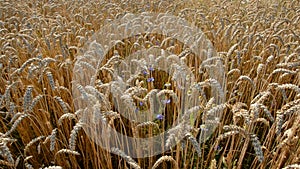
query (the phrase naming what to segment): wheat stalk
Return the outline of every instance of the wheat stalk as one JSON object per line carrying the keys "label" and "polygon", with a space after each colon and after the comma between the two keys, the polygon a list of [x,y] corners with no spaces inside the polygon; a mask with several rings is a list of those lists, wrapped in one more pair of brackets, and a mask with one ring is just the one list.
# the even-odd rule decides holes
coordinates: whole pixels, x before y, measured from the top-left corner
{"label": "wheat stalk", "polygon": [[53,151],[55,148],[56,140],[57,130],[59,129],[55,128],[57,129],[53,129],[50,136],[50,151]]}
{"label": "wheat stalk", "polygon": [[24,118],[28,117],[28,115],[26,114],[21,114],[18,118],[14,123],[10,129],[10,130],[5,133],[4,135],[6,136],[10,135],[13,131],[15,131],[17,127],[21,122]]}
{"label": "wheat stalk", "polygon": [[23,106],[24,111],[26,112],[27,111],[29,106],[30,106],[30,104],[32,101],[32,94],[33,86],[28,86],[25,92]]}
{"label": "wheat stalk", "polygon": [[38,102],[42,99],[44,95],[39,95],[34,98],[29,106],[29,111],[33,111],[33,109]]}
{"label": "wheat stalk", "polygon": [[129,156],[124,153],[124,152],[117,148],[114,147],[110,149],[111,153],[117,154],[118,155],[124,159],[129,165],[135,169],[140,169],[141,167]]}
{"label": "wheat stalk", "polygon": [[57,151],[55,155],[55,157],[60,154],[64,154],[77,155],[81,155],[76,151],[75,151],[68,149],[62,149],[58,151]]}
{"label": "wheat stalk", "polygon": [[9,149],[6,144],[7,143],[0,142],[0,152],[1,156],[7,159],[8,163],[14,164],[14,162],[15,162]]}
{"label": "wheat stalk", "polygon": [[261,144],[256,135],[252,134],[250,136],[251,143],[252,141],[252,147],[253,145],[257,158],[258,156],[258,161],[262,162],[264,159],[264,157]]}
{"label": "wheat stalk", "polygon": [[68,107],[67,103],[64,102],[61,97],[57,96],[54,96],[54,99],[57,100],[57,101],[60,105],[61,106],[64,113],[65,114],[69,113],[69,108],[68,110],[69,105]]}
{"label": "wheat stalk", "polygon": [[46,138],[44,137],[46,136],[40,136],[38,137],[33,139],[27,144],[26,145],[24,149],[24,153],[27,154],[25,153],[29,151],[29,149],[30,145],[31,146],[42,139]]}
{"label": "wheat stalk", "polygon": [[69,113],[65,113],[67,114],[63,114],[58,120],[58,124],[61,125],[62,125],[62,121],[65,119],[73,120],[71,119],[77,120],[77,118],[75,114]]}
{"label": "wheat stalk", "polygon": [[300,165],[298,164],[290,164],[292,165],[288,165],[282,168],[283,169],[300,169]]}
{"label": "wheat stalk", "polygon": [[82,127],[83,124],[81,122],[77,122],[73,128],[73,130],[71,132],[69,140],[69,146],[70,150],[73,150],[74,152],[75,149],[77,137],[79,131]]}
{"label": "wheat stalk", "polygon": [[197,141],[197,139],[190,133],[188,133],[184,136],[188,138],[187,139],[191,142],[195,149],[198,155],[198,157],[201,157],[201,150],[200,145]]}
{"label": "wheat stalk", "polygon": [[166,161],[168,161],[172,163],[175,169],[178,169],[178,165],[176,161],[174,160],[172,156],[163,156],[161,157],[156,161],[152,167],[152,169],[153,169],[157,168],[160,164]]}
{"label": "wheat stalk", "polygon": [[47,166],[49,167],[45,167],[44,169],[64,169],[60,166]]}
{"label": "wheat stalk", "polygon": [[52,90],[55,90],[56,88],[56,87],[52,73],[50,71],[46,73],[47,79],[48,77],[49,83],[50,85]]}

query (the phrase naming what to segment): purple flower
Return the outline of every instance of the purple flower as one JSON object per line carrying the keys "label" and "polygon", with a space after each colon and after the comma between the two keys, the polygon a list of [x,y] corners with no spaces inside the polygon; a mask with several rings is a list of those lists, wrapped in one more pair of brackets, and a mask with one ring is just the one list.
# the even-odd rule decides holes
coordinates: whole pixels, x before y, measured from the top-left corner
{"label": "purple flower", "polygon": [[144,70],[141,72],[145,75],[147,75],[149,73],[145,70]]}
{"label": "purple flower", "polygon": [[143,102],[140,101],[139,104],[141,106],[143,106]]}
{"label": "purple flower", "polygon": [[161,120],[163,120],[164,116],[162,114],[158,114],[156,117],[156,119]]}
{"label": "purple flower", "polygon": [[154,71],[154,69],[151,65],[149,68],[149,71]]}
{"label": "purple flower", "polygon": [[215,150],[217,151],[221,150],[221,148],[218,144],[218,146],[215,146]]}
{"label": "purple flower", "polygon": [[161,101],[165,104],[168,104],[172,101],[169,99],[165,100],[163,100]]}
{"label": "purple flower", "polygon": [[136,108],[135,111],[135,113],[138,113],[139,112],[139,108]]}
{"label": "purple flower", "polygon": [[147,82],[153,82],[154,80],[154,78],[152,77],[150,78],[149,79],[148,77]]}
{"label": "purple flower", "polygon": [[150,8],[150,3],[148,1],[147,4],[145,6],[148,11]]}

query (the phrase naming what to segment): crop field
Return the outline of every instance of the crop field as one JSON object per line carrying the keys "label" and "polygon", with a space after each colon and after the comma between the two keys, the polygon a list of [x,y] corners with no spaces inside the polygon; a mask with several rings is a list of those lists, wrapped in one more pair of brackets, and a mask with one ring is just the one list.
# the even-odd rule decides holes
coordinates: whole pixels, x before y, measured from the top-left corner
{"label": "crop field", "polygon": [[0,1],[0,168],[7,169],[23,168],[82,169],[219,169],[289,169],[300,168],[300,0],[294,0],[165,0],[27,0]]}

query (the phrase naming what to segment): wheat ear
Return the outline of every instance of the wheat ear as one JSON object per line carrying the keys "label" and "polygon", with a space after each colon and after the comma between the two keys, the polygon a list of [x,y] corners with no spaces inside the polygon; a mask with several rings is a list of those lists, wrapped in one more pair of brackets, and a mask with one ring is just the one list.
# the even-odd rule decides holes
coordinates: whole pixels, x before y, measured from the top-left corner
{"label": "wheat ear", "polygon": [[152,167],[152,169],[154,169],[158,167],[159,165],[165,161],[167,161],[171,162],[174,166],[175,169],[178,169],[179,168],[177,163],[173,158],[172,156],[163,156],[159,158]]}
{"label": "wheat ear", "polygon": [[118,155],[124,159],[129,165],[135,169],[141,169],[141,167],[134,161],[136,160],[134,160],[129,156],[124,153],[124,152],[117,148],[113,147],[112,149],[111,147],[111,152]]}

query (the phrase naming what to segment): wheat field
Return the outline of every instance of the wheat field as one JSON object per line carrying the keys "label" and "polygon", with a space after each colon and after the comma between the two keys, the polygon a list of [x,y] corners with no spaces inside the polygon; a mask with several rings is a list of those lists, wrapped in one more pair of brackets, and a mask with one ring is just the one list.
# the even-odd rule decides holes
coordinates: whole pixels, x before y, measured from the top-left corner
{"label": "wheat field", "polygon": [[[115,0],[106,1],[94,0],[42,0],[8,1],[0,0],[0,168],[58,168],[114,169],[135,168],[150,168],[223,169],[264,168],[277,169],[300,168],[300,9],[300,0],[212,0],[191,0],[183,1],[155,0],[151,1]],[[100,63],[93,56],[96,52],[102,52],[100,41],[106,41],[115,36],[108,31],[91,43],[93,35],[117,19],[142,15],[146,16],[145,12],[160,14],[168,14],[184,19],[193,26],[199,28],[210,42],[215,51],[205,50],[201,53],[193,52],[185,43],[190,42],[188,38],[180,40],[163,34],[151,33],[143,33],[116,41],[107,50]],[[129,137],[138,138],[150,138],[159,134],[165,138],[158,143],[160,153],[145,157],[137,157],[141,152],[153,153],[156,149],[150,149],[151,145],[129,144],[127,138],[121,140],[114,135],[102,136],[111,149],[108,150],[96,143],[89,135],[85,127],[95,119],[83,119],[90,111],[94,112],[102,125]],[[93,105],[88,109],[78,109],[78,98],[74,98],[74,91],[78,92],[81,100],[87,100]],[[94,73],[93,79],[84,79],[81,84],[75,83],[75,78],[85,78],[87,70]],[[94,54],[84,55],[82,50],[93,50]],[[133,25],[127,24],[126,29],[134,30]],[[199,55],[213,55],[203,60]],[[182,36],[189,37],[177,27]],[[178,118],[182,120],[174,128]],[[139,117],[146,121],[138,121]]]}

